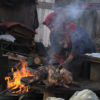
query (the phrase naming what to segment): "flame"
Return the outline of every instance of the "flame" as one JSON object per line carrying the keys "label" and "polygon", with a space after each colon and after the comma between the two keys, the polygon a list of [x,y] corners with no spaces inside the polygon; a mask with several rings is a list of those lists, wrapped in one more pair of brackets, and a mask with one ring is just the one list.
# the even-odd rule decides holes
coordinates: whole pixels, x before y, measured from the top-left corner
{"label": "flame", "polygon": [[5,80],[7,80],[7,88],[9,88],[14,87],[11,89],[16,90],[11,93],[21,93],[28,92],[29,88],[28,86],[23,86],[25,85],[21,84],[21,79],[24,77],[33,76],[35,75],[31,74],[29,70],[27,69],[28,65],[26,61],[21,59],[20,60],[20,61],[22,65],[20,70],[19,71],[18,66],[14,66],[16,67],[16,71],[15,73],[13,68],[12,67],[11,71],[13,74],[13,78],[12,78],[9,76],[5,77]]}

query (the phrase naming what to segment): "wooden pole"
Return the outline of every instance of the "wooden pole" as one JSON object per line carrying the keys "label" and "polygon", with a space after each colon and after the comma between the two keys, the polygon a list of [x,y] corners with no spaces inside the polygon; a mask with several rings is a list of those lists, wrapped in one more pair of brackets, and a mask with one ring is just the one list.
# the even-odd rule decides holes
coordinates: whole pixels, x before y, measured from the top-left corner
{"label": "wooden pole", "polygon": [[0,92],[0,94],[3,94],[11,90],[12,90],[12,88],[16,87],[14,86],[10,88],[8,88]]}
{"label": "wooden pole", "polygon": [[46,90],[45,90],[43,94],[43,100],[45,100],[49,97],[54,97],[55,96],[53,92]]}

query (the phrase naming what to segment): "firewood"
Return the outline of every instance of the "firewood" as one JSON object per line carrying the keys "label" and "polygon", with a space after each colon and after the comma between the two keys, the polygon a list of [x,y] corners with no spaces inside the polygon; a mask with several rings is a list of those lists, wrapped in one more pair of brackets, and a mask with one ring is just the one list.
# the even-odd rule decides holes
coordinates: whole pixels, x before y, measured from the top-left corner
{"label": "firewood", "polygon": [[27,85],[28,84],[34,83],[34,82],[38,81],[42,82],[41,81],[45,80],[48,73],[47,72],[46,67],[42,66],[38,67],[40,68],[34,69],[30,72],[34,74],[34,76],[32,77],[25,77],[21,79],[21,82]]}
{"label": "firewood", "polygon": [[24,100],[22,99],[26,96],[25,95],[21,95],[18,100]]}
{"label": "firewood", "polygon": [[73,79],[72,77],[72,73],[67,70],[68,69],[62,68],[60,71],[60,75],[61,75],[65,83],[69,84],[72,83]]}
{"label": "firewood", "polygon": [[41,61],[40,57],[35,57],[34,59],[34,63],[39,65],[40,63],[41,65]]}
{"label": "firewood", "polygon": [[46,84],[48,88],[50,86],[57,85],[58,84],[61,77],[60,76],[59,71],[56,67],[52,66],[51,65],[51,69],[50,67],[49,65],[48,72],[48,76],[47,81],[48,79],[48,84]]}
{"label": "firewood", "polygon": [[47,81],[45,81],[46,86],[48,87],[55,86],[53,85],[58,86],[62,86],[68,88],[69,88],[68,84],[71,84],[73,80],[72,81],[72,76],[71,72],[70,72],[67,70],[63,68],[61,69],[60,70],[58,66],[58,68],[53,66],[50,66],[52,67],[48,69],[48,77]]}
{"label": "firewood", "polygon": [[3,94],[7,92],[12,90],[15,86],[14,86],[10,88],[8,88],[0,92],[0,94]]}
{"label": "firewood", "polygon": [[41,82],[45,84],[47,86],[45,87],[58,86],[62,86],[66,88],[70,88],[69,87],[68,85],[72,84],[76,84],[78,83],[73,81],[73,77],[71,72],[64,68],[60,68],[56,66],[48,65],[50,66],[41,66],[38,68],[33,70],[32,73],[34,73],[34,76],[32,77],[22,78],[22,82],[26,83],[26,85],[36,82]]}

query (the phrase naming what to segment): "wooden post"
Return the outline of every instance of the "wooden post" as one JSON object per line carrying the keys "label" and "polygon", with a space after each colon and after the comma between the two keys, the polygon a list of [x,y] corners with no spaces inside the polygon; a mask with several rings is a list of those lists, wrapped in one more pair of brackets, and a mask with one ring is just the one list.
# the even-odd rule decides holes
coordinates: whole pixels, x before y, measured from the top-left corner
{"label": "wooden post", "polygon": [[49,97],[54,97],[55,96],[53,92],[51,91],[45,90],[43,96],[43,100],[45,100]]}
{"label": "wooden post", "polygon": [[89,56],[85,56],[88,58],[86,58],[90,63],[91,64],[90,69],[90,80],[96,81],[100,81],[100,58],[99,57]]}
{"label": "wooden post", "polygon": [[0,83],[2,90],[6,89],[6,85],[7,85],[5,80],[4,79],[5,75],[6,77],[8,73],[8,68],[9,66],[8,61],[8,57],[6,57],[0,56]]}
{"label": "wooden post", "polygon": [[91,63],[91,69],[90,73],[91,71],[90,75],[90,79],[94,81],[100,81],[100,63]]}

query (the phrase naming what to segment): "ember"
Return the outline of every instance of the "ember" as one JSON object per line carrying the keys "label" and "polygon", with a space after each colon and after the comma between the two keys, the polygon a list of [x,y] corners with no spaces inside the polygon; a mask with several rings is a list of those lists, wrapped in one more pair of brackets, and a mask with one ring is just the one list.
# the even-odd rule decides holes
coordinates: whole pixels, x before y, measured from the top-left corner
{"label": "ember", "polygon": [[28,92],[29,88],[28,86],[23,86],[25,85],[21,84],[21,79],[24,77],[33,76],[35,75],[31,74],[27,67],[28,67],[28,66],[27,62],[21,59],[20,58],[21,65],[22,63],[21,69],[18,69],[18,66],[16,66],[16,71],[15,73],[13,68],[12,67],[11,71],[13,74],[13,78],[12,78],[9,76],[5,77],[5,80],[7,80],[7,88],[15,87],[12,89],[15,90],[11,93],[21,93]]}

